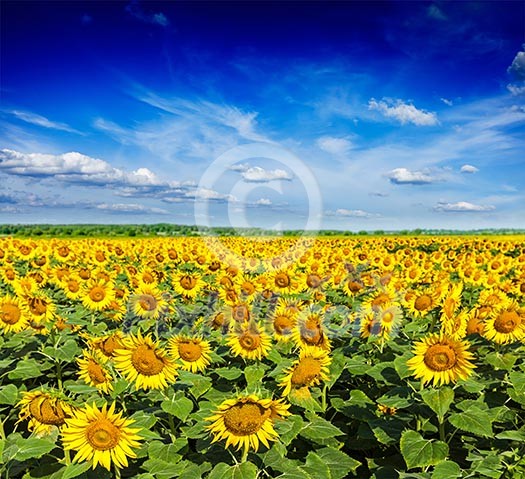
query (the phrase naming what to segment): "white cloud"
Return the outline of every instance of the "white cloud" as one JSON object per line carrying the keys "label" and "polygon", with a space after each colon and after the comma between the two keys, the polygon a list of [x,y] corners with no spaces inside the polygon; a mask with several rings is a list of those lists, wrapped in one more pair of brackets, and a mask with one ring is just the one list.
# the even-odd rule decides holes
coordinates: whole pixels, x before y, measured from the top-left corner
{"label": "white cloud", "polygon": [[93,208],[107,212],[114,213],[129,213],[142,214],[146,213],[155,214],[170,214],[170,212],[164,209],[158,208],[150,208],[140,204],[129,203],[123,204],[125,203],[108,204],[110,203],[100,203],[93,205]]}
{"label": "white cloud", "polygon": [[369,109],[378,111],[388,118],[392,118],[403,124],[411,123],[418,126],[428,126],[437,125],[439,122],[435,113],[418,109],[412,104],[403,102],[402,100],[398,100],[384,99],[378,102],[373,98],[369,100],[368,107]]}
{"label": "white cloud", "polygon": [[453,101],[442,97],[442,98],[439,99],[445,104],[449,106],[453,106]]}
{"label": "white cloud", "polygon": [[270,170],[266,170],[260,167],[256,166],[257,167],[252,167],[242,172],[243,179],[247,182],[268,182],[278,180],[282,180],[291,181],[292,177],[287,171],[280,169]]}
{"label": "white cloud", "polygon": [[370,213],[362,210],[352,210],[340,208],[335,211],[330,211],[332,210],[325,211],[325,215],[331,217],[335,216],[338,217],[359,218],[363,218],[365,219],[379,217],[379,215]]}
{"label": "white cloud", "polygon": [[30,112],[18,110],[9,110],[6,111],[14,116],[18,119],[23,121],[27,123],[33,124],[45,128],[52,129],[74,133],[79,134],[84,134],[79,131],[75,129],[64,123],[52,121],[43,116]]}
{"label": "white cloud", "polygon": [[444,212],[484,212],[491,211],[495,209],[495,207],[491,205],[479,205],[468,202],[462,201],[453,203],[445,202],[439,202],[434,208],[434,210]]}
{"label": "white cloud", "polygon": [[206,201],[208,200],[237,202],[238,201],[236,197],[230,194],[223,194],[211,189],[205,188],[198,188],[194,190],[186,192],[184,196],[198,200],[202,200]]}
{"label": "white cloud", "polygon": [[507,86],[507,90],[514,96],[518,96],[524,94],[525,94],[525,82],[522,86],[515,84],[508,84]]}
{"label": "white cloud", "polygon": [[170,23],[167,17],[161,12],[157,13],[148,14],[143,11],[138,1],[139,0],[132,0],[126,7],[126,11],[139,20],[144,22],[158,25],[163,27],[167,27]]}
{"label": "white cloud", "polygon": [[353,147],[352,142],[345,138],[341,138],[328,136],[324,136],[317,139],[317,144],[320,149],[327,152],[337,156],[344,155]]}
{"label": "white cloud", "polygon": [[254,203],[257,205],[264,206],[268,206],[272,205],[272,201],[270,199],[266,198],[260,198]]}
{"label": "white cloud", "polygon": [[466,164],[462,166],[460,170],[461,173],[466,173],[470,174],[475,173],[479,171],[479,169],[472,165]]}
{"label": "white cloud", "polygon": [[139,168],[131,172],[113,167],[105,161],[87,156],[77,152],[72,152],[56,155],[37,153],[23,153],[3,148],[0,152],[0,169],[6,173],[14,175],[40,177],[53,177],[60,181],[76,183],[89,183],[101,185],[146,186],[162,185],[167,186],[170,185],[162,180],[150,170],[146,168]]}
{"label": "white cloud", "polygon": [[519,51],[514,58],[512,63],[507,70],[515,79],[520,80],[525,80],[525,51]]}
{"label": "white cloud", "polygon": [[411,171],[406,168],[396,168],[391,171],[386,175],[389,179],[391,183],[398,184],[409,184],[418,185],[434,183],[440,180],[436,177],[424,172],[420,171]]}
{"label": "white cloud", "polygon": [[437,5],[433,4],[431,4],[427,9],[427,15],[431,18],[438,20],[444,21],[448,19],[447,17]]}

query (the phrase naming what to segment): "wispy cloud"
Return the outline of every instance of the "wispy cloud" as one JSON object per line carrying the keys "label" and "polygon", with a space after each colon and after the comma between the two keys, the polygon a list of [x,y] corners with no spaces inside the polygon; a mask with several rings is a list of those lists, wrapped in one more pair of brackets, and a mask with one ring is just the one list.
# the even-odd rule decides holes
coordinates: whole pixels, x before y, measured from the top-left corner
{"label": "wispy cloud", "polygon": [[334,211],[329,210],[325,212],[325,216],[347,217],[348,218],[363,218],[361,219],[375,218],[379,217],[379,215],[371,213],[361,210],[353,210],[341,208]]}
{"label": "wispy cloud", "polygon": [[348,138],[342,137],[323,136],[317,139],[316,143],[320,149],[334,155],[338,156],[342,156],[348,153],[352,148],[353,144]]}
{"label": "wispy cloud", "polygon": [[441,101],[448,106],[453,106],[453,104],[454,104],[452,100],[445,98],[441,97],[443,98],[440,98]]}
{"label": "wispy cloud", "polygon": [[64,123],[52,121],[45,117],[31,112],[19,110],[4,110],[8,113],[20,120],[31,124],[45,128],[69,132],[78,134],[82,135],[83,133]]}
{"label": "wispy cloud", "polygon": [[156,13],[145,13],[140,4],[138,0],[133,0],[126,6],[125,10],[130,14],[137,19],[146,23],[155,24],[163,27],[167,27],[170,23],[169,20],[164,13],[160,12]]}
{"label": "wispy cloud", "polygon": [[431,126],[439,124],[436,113],[430,112],[416,108],[412,103],[407,103],[402,100],[384,99],[379,102],[373,98],[368,101],[368,109],[380,112],[384,117],[395,119],[403,125],[410,123],[419,126]]}
{"label": "wispy cloud", "polygon": [[489,205],[479,205],[464,201],[460,201],[455,203],[443,202],[439,202],[434,208],[435,211],[448,212],[484,212],[491,211],[495,210],[495,206]]}

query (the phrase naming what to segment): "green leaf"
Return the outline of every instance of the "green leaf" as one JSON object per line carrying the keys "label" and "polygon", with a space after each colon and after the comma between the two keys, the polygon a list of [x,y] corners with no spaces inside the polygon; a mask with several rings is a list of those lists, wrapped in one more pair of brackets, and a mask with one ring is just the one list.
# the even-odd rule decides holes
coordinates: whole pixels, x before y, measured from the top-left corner
{"label": "green leaf", "polygon": [[18,390],[16,386],[12,384],[8,384],[7,386],[2,386],[0,389],[0,404],[4,404],[13,405],[17,402]]}
{"label": "green leaf", "polygon": [[264,377],[265,373],[265,369],[259,364],[254,365],[250,365],[244,369],[244,374],[247,382],[248,388],[251,388],[260,386],[261,381]]}
{"label": "green leaf", "polygon": [[490,353],[485,356],[485,361],[496,369],[511,370],[518,358],[518,357],[509,353],[502,354],[495,352]]}
{"label": "green leaf", "polygon": [[221,463],[217,464],[209,474],[208,479],[256,479],[258,471],[257,466],[250,462],[246,462],[232,466],[225,463]]}
{"label": "green leaf", "polygon": [[238,378],[242,375],[242,371],[240,369],[236,368],[230,368],[224,367],[222,368],[217,368],[212,371],[221,377],[222,377],[228,380],[233,380]]}
{"label": "green leaf", "polygon": [[472,407],[460,413],[454,413],[449,416],[448,421],[455,427],[463,431],[487,437],[492,437],[492,427],[490,415],[485,411],[477,407]]}
{"label": "green leaf", "polygon": [[171,479],[175,477],[179,477],[183,472],[185,468],[192,464],[188,461],[180,461],[175,464],[155,458],[156,459],[149,459],[142,464],[142,468],[152,474],[158,479]]}
{"label": "green leaf", "polygon": [[405,352],[402,356],[398,356],[394,361],[394,367],[400,378],[403,379],[412,376],[413,373],[407,364],[408,359],[409,359],[414,355],[410,352]]}
{"label": "green leaf", "polygon": [[453,479],[461,477],[461,471],[460,466],[455,462],[446,460],[436,465],[432,474],[432,479]]}
{"label": "green leaf", "polygon": [[515,391],[521,394],[525,394],[525,373],[516,371],[514,371],[509,373],[509,379]]}
{"label": "green leaf", "polygon": [[411,390],[407,387],[395,387],[390,390],[384,395],[377,399],[377,403],[390,407],[399,408],[407,408],[412,405],[413,401],[411,395]]}
{"label": "green leaf", "polygon": [[53,357],[61,361],[68,362],[74,362],[81,353],[81,350],[74,339],[68,339],[61,345],[59,345],[57,349],[53,349]]}
{"label": "green leaf", "polygon": [[299,433],[303,428],[305,424],[301,416],[297,415],[292,415],[282,420],[276,421],[275,426],[276,432],[278,432],[279,437],[282,443],[287,446],[296,438]]}
{"label": "green leaf", "polygon": [[314,452],[310,451],[307,456],[306,460],[306,464],[299,468],[304,471],[311,476],[314,477],[331,478],[330,470],[327,464]]}
{"label": "green leaf", "polygon": [[342,479],[348,476],[350,472],[354,473],[361,464],[360,462],[352,458],[343,452],[333,448],[327,447],[316,451],[317,456],[321,458],[324,463],[329,467],[331,477],[334,479]]}
{"label": "green leaf", "polygon": [[24,439],[22,438],[16,441],[16,446],[20,449],[15,453],[14,459],[21,462],[31,458],[38,458],[45,454],[46,454],[53,450],[56,446],[55,442],[50,439],[44,439],[34,438]]}
{"label": "green leaf", "polygon": [[166,400],[161,403],[162,410],[178,418],[184,423],[193,409],[193,402],[189,399],[183,396],[181,396],[172,400]]}
{"label": "green leaf", "polygon": [[427,389],[421,392],[421,396],[425,404],[431,408],[436,414],[442,420],[449,409],[454,400],[454,392],[451,388],[447,387],[442,387],[437,389]]}
{"label": "green leaf", "polygon": [[66,466],[60,479],[72,479],[79,476],[91,468],[92,464],[89,462],[85,462],[77,464],[71,464]]}
{"label": "green leaf", "polygon": [[346,359],[346,367],[352,375],[363,375],[367,373],[371,366],[364,357],[360,356],[353,356]]}
{"label": "green leaf", "polygon": [[148,457],[154,458],[171,463],[177,463],[183,457],[179,453],[187,444],[187,440],[181,437],[177,439],[174,443],[169,444],[165,444],[159,441],[153,441],[149,444],[148,449]]}
{"label": "green leaf", "polygon": [[381,443],[387,445],[395,444],[399,443],[402,433],[405,428],[406,424],[402,421],[395,417],[387,416],[381,417],[367,422],[377,440]]}
{"label": "green leaf", "polygon": [[26,379],[38,377],[42,375],[42,369],[41,364],[34,359],[30,358],[18,362],[16,368],[8,374],[8,379]]}
{"label": "green leaf", "polygon": [[414,431],[407,430],[402,435],[400,443],[401,452],[409,470],[416,467],[424,467],[437,464],[445,459],[448,453],[448,448],[447,444],[441,441],[432,441],[424,439],[420,434]]}
{"label": "green leaf", "polygon": [[318,442],[323,439],[332,438],[335,436],[343,435],[343,432],[341,430],[324,419],[315,415],[314,413],[309,415],[310,422],[300,433],[300,435],[315,442]]}

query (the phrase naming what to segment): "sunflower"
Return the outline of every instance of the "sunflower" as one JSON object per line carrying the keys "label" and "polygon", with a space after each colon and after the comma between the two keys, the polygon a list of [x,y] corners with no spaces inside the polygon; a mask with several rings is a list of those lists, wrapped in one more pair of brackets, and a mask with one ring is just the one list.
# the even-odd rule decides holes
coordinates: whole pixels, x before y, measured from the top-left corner
{"label": "sunflower", "polygon": [[22,398],[17,405],[20,409],[18,422],[28,420],[28,430],[32,432],[39,437],[51,434],[56,429],[64,425],[66,418],[70,417],[72,412],[71,408],[67,403],[48,392],[37,390],[38,391],[22,392]]}
{"label": "sunflower", "polygon": [[509,301],[495,308],[486,320],[483,335],[486,338],[499,344],[505,344],[523,340],[525,337],[525,307],[520,307],[516,301]]}
{"label": "sunflower", "polygon": [[195,373],[199,371],[204,371],[211,361],[211,348],[209,342],[197,337],[188,337],[183,335],[179,335],[169,339],[169,351],[173,358],[180,360],[182,369]]}
{"label": "sunflower", "polygon": [[205,428],[214,436],[212,442],[226,439],[226,447],[233,446],[238,450],[243,448],[245,456],[251,448],[257,453],[260,443],[269,448],[269,441],[276,441],[279,437],[274,428],[274,421],[290,415],[288,411],[289,406],[281,400],[260,399],[255,394],[234,399],[230,399],[223,402],[211,417],[205,419],[213,423]]}
{"label": "sunflower", "polygon": [[413,350],[415,356],[407,361],[407,364],[417,379],[421,378],[424,384],[432,381],[435,386],[456,382],[459,379],[464,379],[468,378],[475,366],[469,361],[474,358],[472,353],[468,351],[470,345],[468,341],[462,340],[456,340],[441,334],[433,334],[416,343]]}
{"label": "sunflower", "polygon": [[282,269],[268,274],[269,284],[273,291],[280,294],[289,294],[295,291],[299,288],[299,285],[294,274],[293,274],[292,270],[286,269]]}
{"label": "sunflower", "polygon": [[82,358],[76,359],[80,369],[79,373],[79,377],[85,381],[88,385],[93,386],[105,393],[108,393],[113,390],[113,378],[111,374],[104,365],[107,359],[102,352],[96,350],[92,352],[84,351]]}
{"label": "sunflower", "polygon": [[376,311],[387,304],[397,303],[398,298],[398,294],[392,286],[388,285],[389,286],[381,286],[374,290],[369,297],[363,300],[363,308],[369,310]]}
{"label": "sunflower", "polygon": [[424,317],[431,311],[439,306],[439,291],[433,288],[426,288],[421,290],[411,291],[406,294],[404,303],[406,306],[410,314],[415,317]]}
{"label": "sunflower", "polygon": [[163,389],[167,387],[169,383],[174,382],[177,375],[177,367],[172,360],[168,357],[163,349],[149,336],[142,336],[140,331],[136,337],[132,334],[122,340],[124,345],[125,349],[116,349],[114,359],[116,368],[125,376],[128,381],[134,382],[137,389]]}
{"label": "sunflower", "polygon": [[318,385],[323,381],[329,381],[329,367],[331,360],[327,351],[316,347],[310,347],[301,350],[299,359],[294,362],[292,366],[284,371],[285,376],[278,385],[284,387],[283,396],[287,396],[298,390]]}
{"label": "sunflower", "polygon": [[87,282],[82,291],[82,301],[85,307],[93,311],[100,311],[106,309],[115,298],[115,294],[113,289],[113,285],[103,280],[92,279]]}
{"label": "sunflower", "polygon": [[38,324],[46,322],[51,320],[54,316],[56,310],[56,306],[49,297],[42,293],[38,291],[32,295],[25,297],[29,311],[32,322]]}
{"label": "sunflower", "polygon": [[468,310],[463,310],[458,312],[452,317],[443,316],[442,321],[441,332],[446,335],[452,338],[457,339],[462,339],[466,334],[468,322]]}
{"label": "sunflower", "polygon": [[231,351],[234,356],[240,356],[246,359],[257,359],[259,360],[268,355],[271,347],[271,340],[270,336],[260,329],[255,322],[252,321],[241,325],[236,325],[235,331],[230,334],[227,343],[230,347]]}
{"label": "sunflower", "polygon": [[158,319],[160,315],[168,310],[168,304],[161,291],[153,285],[143,284],[130,296],[130,306],[133,313],[142,318],[147,318]]}
{"label": "sunflower", "polygon": [[175,292],[185,298],[194,300],[198,295],[201,291],[205,285],[205,283],[202,279],[200,273],[193,273],[181,272],[173,276],[172,284]]}
{"label": "sunflower", "polygon": [[119,330],[111,334],[101,337],[88,337],[88,343],[91,348],[96,350],[100,350],[107,358],[111,358],[115,356],[115,351],[124,347],[123,340],[123,335]]}
{"label": "sunflower", "polygon": [[455,314],[461,303],[461,299],[463,290],[463,283],[458,283],[450,286],[448,291],[444,297],[442,305],[442,311],[441,318],[443,322],[447,317],[452,318]]}
{"label": "sunflower", "polygon": [[292,333],[292,338],[298,347],[304,348],[305,347],[316,346],[326,350],[330,350],[330,342],[323,328],[323,313],[318,307],[311,307],[301,312],[298,316],[296,325]]}
{"label": "sunflower", "polygon": [[132,449],[140,446],[140,442],[143,438],[138,434],[141,429],[129,427],[135,422],[133,420],[122,418],[122,413],[115,413],[115,402],[108,409],[105,403],[99,411],[94,402],[92,406],[87,405],[74,413],[72,418],[66,420],[66,425],[62,430],[62,442],[65,450],[77,450],[73,462],[93,461],[93,470],[98,464],[110,471],[111,463],[117,468],[127,467],[128,463],[127,457],[135,458],[136,454]]}
{"label": "sunflower", "polygon": [[18,298],[7,295],[7,296],[0,298],[0,327],[5,333],[14,332],[19,332],[27,328],[28,324],[28,316],[29,316],[27,308]]}
{"label": "sunflower", "polygon": [[293,330],[296,324],[296,319],[297,313],[289,309],[281,308],[276,309],[270,316],[270,320],[271,324],[270,328],[273,330],[273,336],[277,341],[281,341],[285,342],[291,339]]}

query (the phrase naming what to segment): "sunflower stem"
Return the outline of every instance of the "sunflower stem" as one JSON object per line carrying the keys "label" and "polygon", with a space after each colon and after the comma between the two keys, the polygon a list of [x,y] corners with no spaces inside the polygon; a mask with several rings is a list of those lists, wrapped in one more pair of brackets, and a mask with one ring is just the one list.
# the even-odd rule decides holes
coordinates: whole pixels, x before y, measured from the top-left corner
{"label": "sunflower stem", "polygon": [[168,422],[170,429],[171,434],[173,437],[173,441],[175,441],[176,435],[174,419],[172,415],[168,413]]}
{"label": "sunflower stem", "polygon": [[433,313],[432,315],[432,319],[429,330],[429,333],[432,333],[436,324],[437,320],[437,313]]}
{"label": "sunflower stem", "polygon": [[70,465],[71,463],[70,450],[68,449],[64,449],[64,453],[65,463],[66,465]]}
{"label": "sunflower stem", "polygon": [[245,448],[243,452],[243,454],[241,460],[241,464],[246,462],[247,461],[248,453],[249,449],[247,448]]}
{"label": "sunflower stem", "polygon": [[62,375],[62,369],[60,361],[56,361],[56,365],[57,377],[58,387],[61,392],[63,390]]}
{"label": "sunflower stem", "polygon": [[442,442],[446,442],[445,427],[445,418],[440,416],[438,416],[439,434],[440,439]]}
{"label": "sunflower stem", "polygon": [[119,468],[115,465],[114,469],[115,471],[115,479],[121,479],[121,473]]}
{"label": "sunflower stem", "polygon": [[322,408],[323,412],[326,412],[327,406],[327,384],[325,384],[322,391],[322,399],[321,397],[322,403]]}

